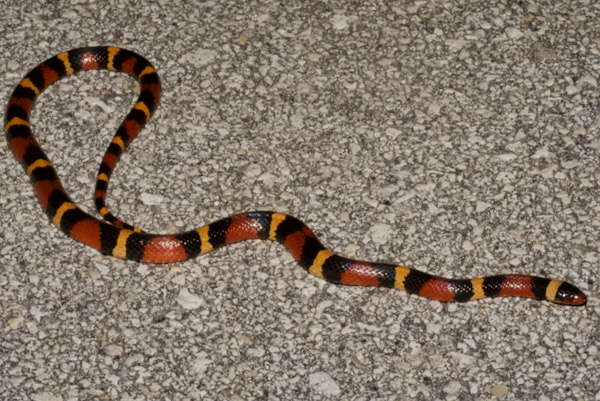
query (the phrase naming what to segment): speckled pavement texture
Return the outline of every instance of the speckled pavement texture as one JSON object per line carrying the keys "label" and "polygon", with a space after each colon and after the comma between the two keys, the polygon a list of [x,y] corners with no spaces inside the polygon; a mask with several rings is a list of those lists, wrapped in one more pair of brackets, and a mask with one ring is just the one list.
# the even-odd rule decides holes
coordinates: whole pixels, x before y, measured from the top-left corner
{"label": "speckled pavement texture", "polygon": [[[19,1],[3,1],[0,18],[1,98],[4,103],[18,80],[39,62],[63,50],[88,45],[116,45],[139,52],[153,62],[162,77],[164,94],[159,111],[117,166],[107,200],[118,216],[149,231],[176,232],[246,210],[279,210],[303,219],[329,246],[348,257],[403,264],[452,278],[520,272],[565,279],[582,288],[590,296],[586,307],[572,308],[532,300],[492,299],[463,304],[445,304],[390,290],[336,286],[307,275],[277,243],[252,242],[237,244],[193,260],[160,268],[106,257],[66,237],[50,224],[38,205],[29,182],[2,139],[0,149],[0,399],[45,401],[98,400],[600,400],[599,240],[600,236],[600,6],[592,1],[430,1],[362,2],[184,1]],[[102,153],[137,94],[136,82],[121,73],[89,72],[58,82],[41,97],[32,116],[33,126],[74,200],[92,211],[94,178]]]}

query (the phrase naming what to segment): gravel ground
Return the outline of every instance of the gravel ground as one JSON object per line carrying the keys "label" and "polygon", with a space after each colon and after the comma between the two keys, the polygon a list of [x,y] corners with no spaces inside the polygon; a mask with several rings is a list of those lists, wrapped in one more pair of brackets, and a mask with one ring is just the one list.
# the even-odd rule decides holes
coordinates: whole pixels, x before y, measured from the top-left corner
{"label": "gravel ground", "polygon": [[[45,217],[24,174],[1,139],[0,154],[0,400],[95,400],[600,400],[600,304],[599,300],[600,176],[600,7],[592,1],[426,1],[364,2],[180,1],[128,1],[4,1],[0,17],[1,97],[5,102],[18,79],[42,60],[68,48],[98,44],[126,47],[148,57],[160,72],[165,92],[158,113],[116,168],[108,198],[116,215],[149,231],[176,232],[245,210],[279,210],[302,218],[328,245],[348,257],[402,263],[451,278],[519,272],[566,279],[583,289],[589,296],[587,307],[571,308],[533,300],[491,299],[464,304],[444,304],[390,290],[335,286],[308,276],[278,244],[255,242],[235,245],[197,259],[160,268],[106,257],[62,235]],[[41,97],[32,116],[35,131],[74,200],[93,211],[94,175],[107,144],[138,93],[136,83],[125,75],[93,71],[60,81]]]}

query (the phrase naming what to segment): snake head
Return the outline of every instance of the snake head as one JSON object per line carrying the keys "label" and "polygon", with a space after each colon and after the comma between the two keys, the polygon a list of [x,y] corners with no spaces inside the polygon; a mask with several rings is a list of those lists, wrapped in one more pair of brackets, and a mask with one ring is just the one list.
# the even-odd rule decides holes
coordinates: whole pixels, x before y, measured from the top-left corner
{"label": "snake head", "polygon": [[560,304],[570,305],[574,306],[578,306],[585,305],[587,301],[586,295],[580,290],[576,287],[564,281],[559,287],[554,298],[553,302]]}

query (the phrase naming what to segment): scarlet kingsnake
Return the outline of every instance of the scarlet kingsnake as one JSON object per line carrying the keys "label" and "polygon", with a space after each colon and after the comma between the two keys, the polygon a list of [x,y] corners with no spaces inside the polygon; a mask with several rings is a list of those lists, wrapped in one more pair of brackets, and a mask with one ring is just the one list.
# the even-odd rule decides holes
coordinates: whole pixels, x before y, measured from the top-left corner
{"label": "scarlet kingsnake", "polygon": [[[574,286],[566,282],[527,275],[500,275],[470,279],[448,279],[432,275],[404,266],[353,260],[339,256],[322,245],[314,234],[303,222],[287,214],[264,211],[233,215],[191,231],[172,235],[148,234],[120,220],[107,211],[105,197],[110,176],[118,159],[138,134],[157,107],[161,93],[160,81],[155,69],[146,59],[128,50],[111,47],[91,47],[71,50],[54,56],[36,67],[23,78],[14,91],[8,102],[5,119],[5,134],[12,151],[29,176],[42,207],[53,223],[67,235],[105,254],[146,263],[173,263],[192,258],[228,244],[249,239],[275,240],[284,245],[302,267],[312,274],[333,283],[353,285],[389,287],[441,301],[467,301],[497,296],[545,299],[559,304],[582,305],[586,303],[586,296]],[[105,69],[124,72],[137,79],[141,86],[141,93],[135,104],[118,129],[102,160],[97,179],[95,198],[97,209],[106,222],[93,217],[79,208],[67,195],[51,163],[30,130],[29,115],[35,101],[42,91],[61,78],[83,70]]]}

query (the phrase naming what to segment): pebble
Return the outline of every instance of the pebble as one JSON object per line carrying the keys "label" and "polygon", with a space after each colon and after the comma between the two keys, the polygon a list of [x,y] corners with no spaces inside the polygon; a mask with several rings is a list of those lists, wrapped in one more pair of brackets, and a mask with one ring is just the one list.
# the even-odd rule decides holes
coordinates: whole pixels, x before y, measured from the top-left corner
{"label": "pebble", "polygon": [[189,310],[194,310],[199,308],[203,306],[204,302],[202,298],[195,294],[188,291],[187,288],[182,288],[179,293],[178,297],[176,299],[177,303],[183,308]]}
{"label": "pebble", "polygon": [[19,328],[24,321],[24,317],[22,316],[18,316],[14,318],[8,320],[9,326],[12,330],[15,330]]}
{"label": "pebble", "polygon": [[344,15],[336,14],[331,18],[331,23],[334,29],[338,30],[342,30],[348,28],[349,26],[348,22],[348,18]]}
{"label": "pebble", "polygon": [[201,67],[210,63],[218,56],[218,51],[211,49],[198,48],[185,54],[179,58],[179,62],[184,63],[191,64],[198,67]]}
{"label": "pebble", "polygon": [[372,226],[368,233],[374,243],[379,244],[384,244],[388,242],[394,233],[394,231],[391,225],[383,223],[379,223]]}
{"label": "pebble", "polygon": [[165,197],[159,194],[154,194],[146,192],[142,192],[140,196],[140,200],[146,205],[150,206],[159,205],[163,202],[164,198]]}
{"label": "pebble", "polygon": [[491,389],[491,393],[494,397],[498,398],[502,398],[503,397],[507,394],[509,390],[508,387],[502,384],[497,384],[499,385],[494,385]]}
{"label": "pebble", "polygon": [[506,29],[506,33],[510,39],[519,39],[524,36],[523,32],[516,28],[512,28],[512,27]]}
{"label": "pebble", "polygon": [[322,394],[327,395],[333,396],[341,394],[341,390],[339,386],[335,381],[328,373],[324,372],[316,372],[309,375],[309,383],[312,388],[317,392]]}

